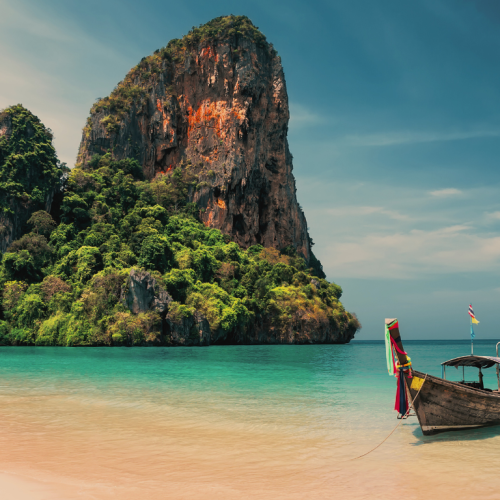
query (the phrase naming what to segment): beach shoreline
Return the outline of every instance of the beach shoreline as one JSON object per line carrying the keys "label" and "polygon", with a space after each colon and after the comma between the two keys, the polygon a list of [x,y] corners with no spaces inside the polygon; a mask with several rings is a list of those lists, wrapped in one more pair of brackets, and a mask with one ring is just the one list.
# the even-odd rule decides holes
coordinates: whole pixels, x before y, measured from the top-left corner
{"label": "beach shoreline", "polygon": [[[63,350],[56,348],[0,349],[2,361],[0,372],[0,489],[7,500],[136,500],[144,498],[151,500],[290,500],[343,498],[347,500],[382,499],[386,500],[436,498],[494,500],[500,483],[497,477],[500,428],[481,429],[426,438],[414,418],[402,423],[384,444],[360,460],[351,460],[378,446],[397,424],[394,406],[395,378],[386,376],[384,351],[379,345],[360,344],[349,346],[311,346],[304,348],[289,346],[222,347],[207,350],[145,349],[109,350]],[[411,345],[412,360],[425,372],[437,368],[445,350],[449,358],[462,350],[462,345],[446,346],[431,343]],[[472,476],[478,481],[472,495],[467,485]],[[495,383],[495,373],[485,374],[485,383]],[[486,353],[491,346],[485,344],[480,346]]]}

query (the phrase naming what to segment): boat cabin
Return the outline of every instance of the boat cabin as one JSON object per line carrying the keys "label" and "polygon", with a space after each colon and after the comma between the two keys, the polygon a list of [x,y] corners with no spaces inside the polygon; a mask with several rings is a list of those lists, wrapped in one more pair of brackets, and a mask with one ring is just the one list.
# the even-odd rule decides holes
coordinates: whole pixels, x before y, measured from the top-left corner
{"label": "boat cabin", "polygon": [[[446,366],[452,366],[456,368],[463,367],[463,380],[457,383],[485,391],[492,392],[492,389],[484,388],[482,369],[486,369],[496,365],[498,388],[494,392],[500,392],[500,371],[499,367],[500,363],[500,357],[470,355],[452,359],[441,363],[442,367],[442,378],[446,380]],[[479,369],[479,381],[465,381],[464,367],[474,367]]]}

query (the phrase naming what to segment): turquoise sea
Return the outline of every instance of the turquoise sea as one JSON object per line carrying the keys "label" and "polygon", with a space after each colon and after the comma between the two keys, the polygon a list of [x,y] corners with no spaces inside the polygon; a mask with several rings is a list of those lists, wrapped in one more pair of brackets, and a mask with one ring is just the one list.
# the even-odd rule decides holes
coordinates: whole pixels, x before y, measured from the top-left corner
{"label": "turquoise sea", "polygon": [[[0,471],[50,483],[61,498],[255,498],[400,498],[429,498],[429,494],[458,498],[498,498],[500,455],[500,427],[423,437],[415,417],[403,422],[381,447],[361,459],[351,460],[378,445],[399,422],[393,409],[396,381],[386,373],[384,342],[354,341],[348,345],[264,346],[217,346],[197,348],[98,348],[0,347]],[[403,344],[417,370],[441,376],[441,361],[470,353],[469,341],[407,341]],[[495,355],[495,340],[475,341],[474,354]],[[496,389],[496,372],[485,369],[485,386]],[[449,368],[448,379],[461,379],[461,371]],[[476,379],[477,369],[466,369],[466,379]],[[472,493],[467,485],[473,475],[478,485]]]}

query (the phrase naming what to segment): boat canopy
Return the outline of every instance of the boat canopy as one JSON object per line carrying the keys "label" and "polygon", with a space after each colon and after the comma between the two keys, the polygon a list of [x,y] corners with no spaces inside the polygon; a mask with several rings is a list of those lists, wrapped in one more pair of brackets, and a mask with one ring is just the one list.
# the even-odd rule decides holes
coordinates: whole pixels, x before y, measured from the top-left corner
{"label": "boat canopy", "polygon": [[456,367],[463,366],[469,366],[479,368],[489,368],[495,365],[495,364],[500,365],[500,357],[484,356],[469,355],[456,358],[440,363],[445,366],[452,366]]}

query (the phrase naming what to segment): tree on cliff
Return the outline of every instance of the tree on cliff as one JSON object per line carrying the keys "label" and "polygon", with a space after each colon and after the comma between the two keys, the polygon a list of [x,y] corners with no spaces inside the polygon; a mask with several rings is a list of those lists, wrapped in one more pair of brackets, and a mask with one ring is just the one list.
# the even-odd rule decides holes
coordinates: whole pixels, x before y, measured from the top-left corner
{"label": "tree on cliff", "polygon": [[58,159],[52,143],[53,137],[52,132],[42,124],[40,120],[28,110],[21,105],[16,105],[3,110],[0,114],[0,243],[0,251],[4,251],[9,244],[23,233],[26,228],[26,223],[32,213],[38,210],[50,210],[51,203],[54,195],[61,185],[61,178],[67,170],[65,164],[61,164]]}
{"label": "tree on cliff", "polygon": [[[47,345],[178,344],[191,345],[201,341],[191,328],[174,340],[165,329],[165,324],[176,325],[192,324],[195,317],[207,322],[212,341],[239,342],[279,342],[290,343],[348,341],[359,326],[356,317],[346,311],[340,302],[341,288],[320,278],[291,247],[282,252],[256,245],[244,250],[219,231],[201,224],[185,192],[196,187],[199,180],[188,170],[173,172],[156,180],[172,195],[158,200],[153,182],[144,181],[134,159],[115,161],[108,155],[95,157],[85,168],[77,167],[70,174],[61,205],[62,221],[55,229],[48,214],[39,213],[30,220],[36,232],[27,233],[10,245],[0,265],[0,287],[4,318],[0,323],[0,343]],[[123,299],[127,294],[129,278],[134,267],[149,273],[153,284],[171,295],[166,318],[153,309],[133,315]]]}

